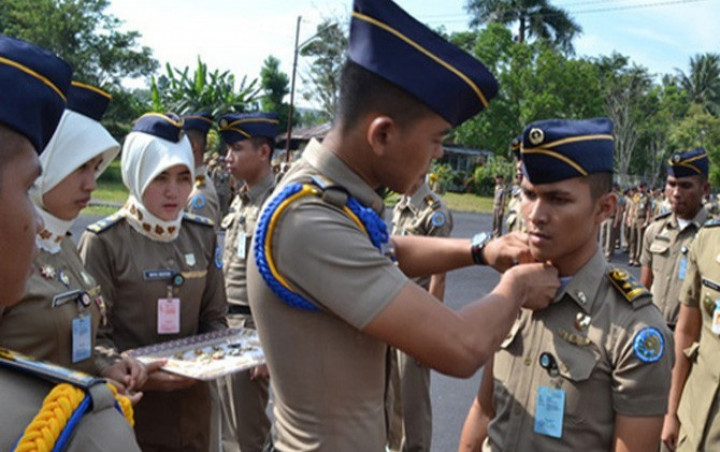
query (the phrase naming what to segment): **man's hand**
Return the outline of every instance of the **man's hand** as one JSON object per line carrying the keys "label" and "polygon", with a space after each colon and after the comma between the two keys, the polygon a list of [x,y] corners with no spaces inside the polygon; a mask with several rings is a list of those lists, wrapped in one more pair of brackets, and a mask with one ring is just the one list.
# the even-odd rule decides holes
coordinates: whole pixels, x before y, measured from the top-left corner
{"label": "man's hand", "polygon": [[147,379],[148,373],[144,365],[133,358],[125,357],[102,371],[102,377],[114,380],[120,383],[129,391],[133,391],[137,388],[142,387]]}
{"label": "man's hand", "polygon": [[483,256],[485,261],[492,267],[501,273],[519,263],[529,263],[534,261],[529,248],[527,235],[519,232],[514,232],[502,236],[487,243],[483,250]]}
{"label": "man's hand", "polygon": [[267,378],[269,377],[269,373],[268,369],[267,364],[261,364],[261,365],[254,367],[250,370],[250,379],[253,380],[260,378]]}
{"label": "man's hand", "polygon": [[669,414],[664,417],[664,419],[661,436],[661,440],[669,450],[674,452],[677,447],[678,434],[680,425],[677,416]]}
{"label": "man's hand", "polygon": [[145,383],[140,389],[148,391],[172,391],[186,389],[194,385],[198,380],[169,373],[159,369],[166,363],[166,360],[160,360],[147,365],[148,377]]}
{"label": "man's hand", "polygon": [[525,289],[521,292],[522,306],[528,309],[535,310],[543,309],[549,305],[554,298],[560,285],[557,269],[548,263],[532,263],[518,265],[508,270],[503,276],[502,281],[507,280],[513,287]]}

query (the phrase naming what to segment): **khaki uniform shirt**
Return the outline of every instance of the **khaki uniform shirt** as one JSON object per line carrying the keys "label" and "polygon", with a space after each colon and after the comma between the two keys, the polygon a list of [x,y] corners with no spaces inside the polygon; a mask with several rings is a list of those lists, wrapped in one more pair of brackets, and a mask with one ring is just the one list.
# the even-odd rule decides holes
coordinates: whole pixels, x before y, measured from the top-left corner
{"label": "khaki uniform shirt", "polygon": [[247,273],[246,268],[251,242],[262,205],[272,192],[274,185],[274,175],[270,172],[260,183],[249,189],[245,186],[236,197],[232,204],[229,212],[222,222],[222,227],[226,232],[223,259],[223,271],[225,278],[225,287],[229,303],[248,306],[247,285]]}
{"label": "khaki uniform shirt", "polygon": [[649,209],[651,209],[651,202],[650,197],[646,194],[641,193],[637,193],[634,197],[633,202],[634,209],[633,210],[633,225],[640,226],[644,223]]}
{"label": "khaki uniform shirt", "polygon": [[[105,385],[99,385],[91,388],[92,403],[88,411],[81,418],[64,450],[66,452],[136,452],[140,451],[132,428],[124,417],[115,407],[115,397]],[[0,366],[0,398],[2,405],[0,412],[0,451],[11,451],[17,441],[42,407],[43,400],[57,383],[23,372]]]}
{"label": "khaki uniform shirt", "polygon": [[[409,281],[394,263],[375,248],[368,237],[341,208],[314,196],[308,196],[292,204],[278,220],[272,242],[272,255],[279,271],[300,294],[319,307],[321,311],[309,311],[291,307],[276,297],[260,276],[253,256],[248,261],[248,285],[250,304],[269,367],[275,400],[276,437],[273,444],[280,451],[383,451],[386,443],[384,403],[386,380],[386,344],[362,333],[362,329],[391,302]],[[362,204],[370,207],[382,217],[383,201],[363,179],[334,154],[313,139],[305,149],[302,159],[295,163],[275,191],[292,182],[309,182],[311,175],[320,174],[340,184]]]}
{"label": "khaki uniform shirt", "polygon": [[20,302],[12,306],[0,309],[0,346],[28,355],[40,360],[50,361],[61,366],[96,375],[109,363],[98,359],[97,366],[93,355],[73,362],[73,322],[86,317],[90,328],[88,336],[91,354],[95,343],[96,333],[103,317],[105,306],[99,287],[94,278],[86,271],[70,237],[66,236],[62,239],[60,251],[56,255],[41,250],[34,261],[31,275],[26,285],[25,292]]}
{"label": "khaki uniform shirt", "polygon": [[654,301],[660,309],[666,322],[671,325],[676,324],[679,313],[679,301],[680,290],[687,273],[689,247],[697,232],[706,220],[708,215],[702,207],[690,223],[680,232],[676,216],[672,214],[666,214],[649,225],[645,233],[642,256],[640,261],[642,266],[651,268],[653,275],[653,283],[651,289]]}
{"label": "khaki uniform shirt", "polygon": [[188,199],[185,210],[190,213],[197,215],[203,216],[212,220],[215,224],[219,224],[221,219],[220,215],[219,199],[214,184],[204,169],[201,173],[196,176],[193,190]]}
{"label": "khaki uniform shirt", "polygon": [[[226,328],[225,316],[227,308],[223,277],[220,267],[220,250],[216,249],[214,227],[184,219],[178,237],[170,242],[155,241],[135,231],[126,220],[122,218],[99,232],[93,232],[91,225],[81,238],[79,248],[86,267],[100,284],[108,306],[108,326],[99,330],[117,352]],[[136,430],[140,444],[187,450],[204,450],[207,446],[209,431],[210,401],[207,383],[197,383],[188,389],[170,392],[153,391],[144,393],[142,402],[136,408]],[[172,290],[172,297],[180,299],[180,332],[176,334],[158,334],[158,299],[168,298],[168,290]],[[162,272],[180,273],[185,281],[179,286],[172,286],[169,277]]]}
{"label": "khaki uniform shirt", "polygon": [[506,223],[508,232],[526,232],[525,225],[525,221],[521,212],[522,192],[519,186],[514,186],[510,193],[510,198],[508,204],[508,209]]}
{"label": "khaki uniform shirt", "polygon": [[[413,235],[443,237],[449,237],[452,231],[453,225],[452,215],[442,199],[430,189],[428,184],[424,183],[411,197],[402,196],[393,211],[393,234],[402,235]],[[427,276],[413,279],[418,284],[428,291],[431,277]]]}
{"label": "khaki uniform shirt", "polygon": [[708,437],[714,437],[716,441],[720,432],[719,394],[718,389],[720,378],[720,336],[712,331],[713,317],[716,307],[716,301],[720,299],[720,222],[715,220],[709,222],[699,231],[690,247],[687,275],[680,294],[680,302],[688,306],[701,309],[702,325],[700,332],[699,345],[688,351],[692,362],[692,366],[684,387],[678,410],[678,415],[681,425],[678,450],[718,450],[720,444],[716,442],[709,444],[705,442]]}
{"label": "khaki uniform shirt", "polygon": [[[490,423],[483,451],[531,451],[606,452],[612,450],[615,414],[630,416],[663,416],[666,411],[673,361],[673,344],[672,335],[646,290],[637,282],[637,291],[626,290],[631,302],[607,275],[612,271],[599,251],[568,283],[548,308],[534,312],[524,309],[494,358],[494,403],[496,416]],[[539,417],[538,400],[540,387],[564,390],[564,407],[561,438],[556,438],[535,432],[535,418]],[[636,353],[638,342],[658,354],[656,362],[643,362]],[[664,345],[637,340],[649,328],[654,328],[664,339]],[[546,354],[555,366],[543,366],[541,357]]]}

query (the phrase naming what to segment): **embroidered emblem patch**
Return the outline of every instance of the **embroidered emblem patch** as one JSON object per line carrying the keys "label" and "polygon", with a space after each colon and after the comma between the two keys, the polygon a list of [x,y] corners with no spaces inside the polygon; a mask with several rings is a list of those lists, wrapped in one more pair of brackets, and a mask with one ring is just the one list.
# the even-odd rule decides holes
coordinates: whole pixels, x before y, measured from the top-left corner
{"label": "embroidered emblem patch", "polygon": [[203,194],[198,194],[192,198],[192,204],[193,208],[200,209],[206,206],[206,200]]}
{"label": "embroidered emblem patch", "polygon": [[446,222],[446,218],[444,214],[441,212],[436,212],[432,215],[431,220],[431,224],[435,227],[439,227],[437,228],[444,226]]}
{"label": "embroidered emblem patch", "polygon": [[658,361],[662,356],[664,352],[664,337],[659,331],[659,330],[653,327],[647,327],[636,333],[636,334],[633,340],[633,349],[636,356],[643,362],[650,363]]}

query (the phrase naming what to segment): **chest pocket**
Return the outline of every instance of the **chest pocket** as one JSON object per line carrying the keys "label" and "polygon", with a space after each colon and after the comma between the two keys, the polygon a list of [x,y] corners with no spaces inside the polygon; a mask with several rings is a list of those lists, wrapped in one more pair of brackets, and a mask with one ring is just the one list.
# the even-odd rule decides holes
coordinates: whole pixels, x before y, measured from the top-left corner
{"label": "chest pocket", "polygon": [[660,241],[654,240],[651,244],[650,248],[649,249],[650,252],[656,255],[662,255],[667,253],[670,247],[669,244]]}
{"label": "chest pocket", "polygon": [[[502,381],[506,381],[513,373],[515,366],[522,366],[522,360],[524,351],[523,340],[520,341],[522,322],[519,318],[513,325],[510,331],[502,343],[499,350],[494,356],[493,369],[493,373],[496,378]],[[519,367],[514,370],[516,371],[521,370]]]}
{"label": "chest pocket", "polygon": [[594,347],[592,343],[585,346],[571,344],[556,335],[554,341],[555,355],[557,362],[559,376],[553,379],[553,383],[559,384],[559,388],[565,391],[565,416],[566,422],[575,423],[583,423],[590,419],[597,419],[597,413],[593,414],[601,406],[610,406],[609,393],[610,384],[604,376],[593,376],[593,372],[598,364],[599,359],[594,351]]}

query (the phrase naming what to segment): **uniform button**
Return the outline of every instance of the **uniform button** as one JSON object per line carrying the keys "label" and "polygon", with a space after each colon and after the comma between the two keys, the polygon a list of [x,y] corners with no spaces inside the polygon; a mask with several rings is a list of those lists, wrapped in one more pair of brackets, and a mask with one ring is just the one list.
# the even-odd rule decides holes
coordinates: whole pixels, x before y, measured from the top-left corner
{"label": "uniform button", "polygon": [[586,295],[581,291],[577,291],[577,295],[579,299],[582,304],[585,304],[587,300]]}
{"label": "uniform button", "polygon": [[524,361],[524,363],[526,366],[530,366],[532,362],[531,358],[529,357],[531,356],[527,356]]}

